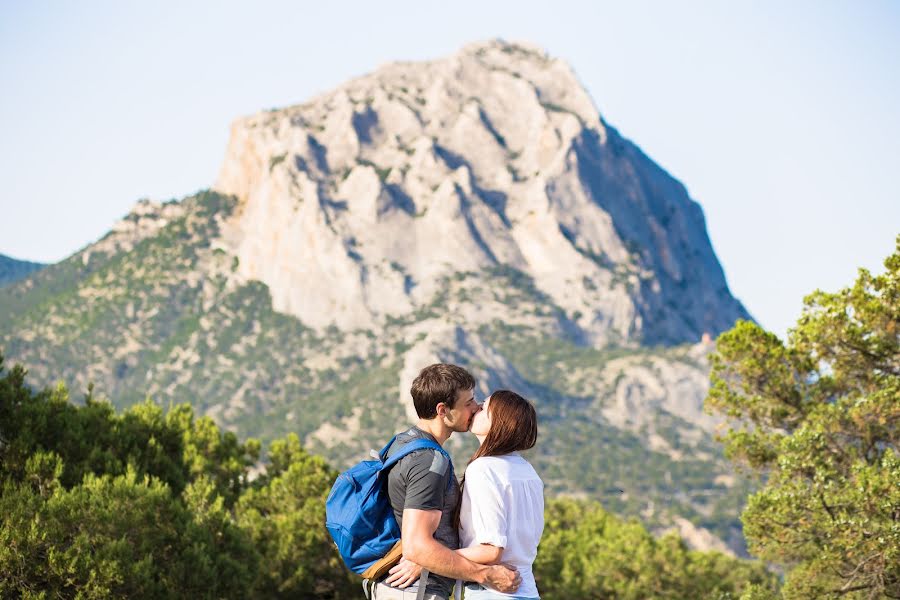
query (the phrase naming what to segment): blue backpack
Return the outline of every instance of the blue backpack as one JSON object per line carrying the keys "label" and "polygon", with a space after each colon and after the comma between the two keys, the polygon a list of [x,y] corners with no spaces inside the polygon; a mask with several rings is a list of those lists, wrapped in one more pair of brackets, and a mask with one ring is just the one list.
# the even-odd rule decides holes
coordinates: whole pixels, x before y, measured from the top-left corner
{"label": "blue backpack", "polygon": [[[450,457],[440,445],[430,439],[417,439],[410,442],[388,459],[387,452],[398,436],[394,436],[379,454],[378,459],[363,461],[340,474],[334,484],[326,502],[326,526],[334,541],[342,558],[349,569],[358,574],[362,574],[371,566],[386,555],[400,538],[400,530],[391,508],[386,485],[386,474],[389,469],[407,455],[418,450],[430,448],[440,452],[450,461]],[[451,476],[449,485],[453,484],[455,478]]]}

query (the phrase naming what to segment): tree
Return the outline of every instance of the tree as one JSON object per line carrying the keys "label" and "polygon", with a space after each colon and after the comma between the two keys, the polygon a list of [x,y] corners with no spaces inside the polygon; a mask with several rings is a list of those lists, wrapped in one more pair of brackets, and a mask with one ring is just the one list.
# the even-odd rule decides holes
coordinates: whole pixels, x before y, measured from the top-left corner
{"label": "tree", "polygon": [[894,253],[885,260],[886,273],[875,276],[862,268],[854,284],[835,293],[815,292],[805,299],[803,313],[785,342],[752,322],[741,322],[718,338],[706,408],[734,419],[724,439],[727,455],[743,467],[760,473],[766,484],[750,498],[742,518],[751,553],[788,568],[784,592],[788,598],[900,598],[900,306],[900,236]]}
{"label": "tree", "polygon": [[[0,382],[0,478],[7,476],[19,480],[23,477],[26,461],[35,452],[43,450],[56,452],[65,466],[59,481],[66,488],[79,484],[87,473],[121,475],[130,467],[138,474],[156,477],[169,486],[175,494],[180,494],[187,485],[201,477],[208,477],[229,509],[247,485],[247,470],[260,458],[260,443],[253,438],[241,443],[233,433],[221,431],[209,417],[196,418],[190,404],[175,405],[166,411],[149,399],[135,405],[118,416],[109,402],[95,397],[91,388],[82,407],[70,403],[68,390],[63,385],[34,393],[25,384],[25,369],[16,365]],[[0,376],[3,372],[3,359],[0,353]]]}
{"label": "tree", "polygon": [[545,528],[534,567],[537,584],[543,598],[591,598],[616,600],[720,598],[736,598],[753,584],[763,591],[774,592],[777,586],[776,578],[759,563],[741,560],[716,552],[689,551],[680,538],[672,532],[656,539],[636,520],[625,521],[605,511],[598,503],[569,500],[556,500],[548,503],[545,514]]}
{"label": "tree", "polygon": [[205,515],[191,512],[171,494],[167,485],[152,477],[139,478],[132,469],[120,476],[86,474],[83,483],[66,490],[57,480],[63,469],[59,455],[39,452],[30,459],[25,483],[6,481],[0,494],[0,598],[243,598],[249,595],[256,565],[256,556],[247,536],[226,521],[209,522]]}
{"label": "tree", "polygon": [[257,597],[274,598],[316,597],[325,598],[358,598],[360,579],[345,568],[325,527],[325,500],[337,475],[320,457],[309,455],[302,447],[297,434],[290,434],[287,438],[273,441],[270,447],[270,462],[265,473],[241,497],[236,507],[237,523],[251,536],[262,557],[255,590]]}
{"label": "tree", "polygon": [[324,501],[336,475],[320,458],[307,455],[296,436],[271,443],[269,464],[260,479],[250,482],[250,469],[259,457],[260,445],[254,439],[241,443],[233,433],[221,431],[210,418],[195,418],[190,405],[177,405],[166,411],[148,400],[117,416],[110,404],[88,395],[83,406],[71,404],[65,386],[33,393],[25,383],[25,370],[18,365],[5,375],[0,354],[0,598],[196,598],[293,597],[356,598],[358,581],[343,567],[324,526]]}

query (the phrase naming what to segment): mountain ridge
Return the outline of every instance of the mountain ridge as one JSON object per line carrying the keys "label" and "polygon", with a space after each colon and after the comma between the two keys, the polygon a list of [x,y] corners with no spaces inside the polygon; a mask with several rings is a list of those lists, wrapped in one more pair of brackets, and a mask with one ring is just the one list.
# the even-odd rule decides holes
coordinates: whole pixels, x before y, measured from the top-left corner
{"label": "mountain ridge", "polygon": [[47,265],[41,263],[18,259],[6,255],[0,254],[0,287],[16,282],[41,269]]}

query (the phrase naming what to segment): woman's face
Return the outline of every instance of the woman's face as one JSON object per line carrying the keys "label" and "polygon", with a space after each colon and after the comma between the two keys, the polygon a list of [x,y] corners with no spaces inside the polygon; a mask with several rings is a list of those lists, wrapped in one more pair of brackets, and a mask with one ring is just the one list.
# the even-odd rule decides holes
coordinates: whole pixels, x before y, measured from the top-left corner
{"label": "woman's face", "polygon": [[488,398],[482,406],[482,410],[475,414],[472,422],[471,431],[473,434],[481,436],[486,436],[490,430],[491,424],[489,413],[489,408],[490,398]]}

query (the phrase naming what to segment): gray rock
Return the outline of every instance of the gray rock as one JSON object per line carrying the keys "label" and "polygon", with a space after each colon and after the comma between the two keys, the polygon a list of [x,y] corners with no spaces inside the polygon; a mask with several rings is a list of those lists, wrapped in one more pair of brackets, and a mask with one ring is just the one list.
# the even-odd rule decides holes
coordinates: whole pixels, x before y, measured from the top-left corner
{"label": "gray rock", "polygon": [[702,211],[680,184],[604,121],[570,67],[538,49],[497,40],[468,46],[454,56],[430,62],[391,64],[298,106],[258,114],[235,121],[216,189],[239,197],[239,209],[225,227],[227,243],[240,260],[240,277],[267,283],[276,309],[293,315],[313,328],[370,329],[429,304],[442,277],[506,264],[528,275],[570,318],[582,339],[598,347],[609,344],[697,342],[705,332],[716,334],[749,315],[730,292],[707,235]]}

